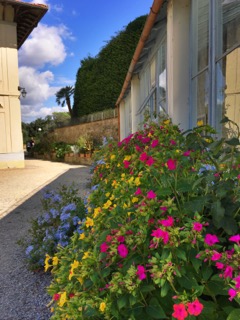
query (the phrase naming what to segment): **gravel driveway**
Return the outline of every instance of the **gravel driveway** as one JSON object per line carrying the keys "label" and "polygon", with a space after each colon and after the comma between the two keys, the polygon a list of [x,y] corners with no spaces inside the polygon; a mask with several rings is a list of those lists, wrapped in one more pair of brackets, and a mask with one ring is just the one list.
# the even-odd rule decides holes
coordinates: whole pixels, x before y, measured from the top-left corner
{"label": "gravel driveway", "polygon": [[34,273],[26,269],[26,265],[24,261],[25,255],[20,247],[15,243],[22,237],[27,236],[27,232],[30,226],[29,219],[37,217],[40,213],[41,204],[40,201],[42,197],[44,188],[55,190],[61,185],[70,185],[73,183],[79,188],[79,193],[83,198],[88,190],[88,184],[90,181],[89,167],[81,166],[73,166],[68,164],[37,160],[26,160],[26,169],[18,169],[0,170],[0,320],[46,320],[50,318],[49,310],[45,305],[50,301],[45,289],[50,283],[50,276],[42,272]]}

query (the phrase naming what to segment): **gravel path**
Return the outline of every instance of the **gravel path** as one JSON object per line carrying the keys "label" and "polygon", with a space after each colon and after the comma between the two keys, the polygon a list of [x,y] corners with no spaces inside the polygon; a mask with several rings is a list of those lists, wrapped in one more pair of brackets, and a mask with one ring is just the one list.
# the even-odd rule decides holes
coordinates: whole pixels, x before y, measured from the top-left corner
{"label": "gravel path", "polygon": [[53,163],[46,161],[28,160],[26,169],[6,170],[0,170],[0,276],[0,320],[47,320],[51,317],[49,311],[46,306],[50,299],[46,292],[46,288],[49,284],[51,279],[49,275],[42,272],[33,273],[27,270],[25,262],[25,255],[21,248],[15,243],[22,237],[27,236],[27,232],[30,226],[29,221],[40,214],[41,202],[44,187],[51,190],[55,190],[61,185],[70,185],[74,182],[75,186],[79,188],[79,193],[82,197],[86,194],[90,180],[89,168],[82,166],[73,166],[57,163]]}

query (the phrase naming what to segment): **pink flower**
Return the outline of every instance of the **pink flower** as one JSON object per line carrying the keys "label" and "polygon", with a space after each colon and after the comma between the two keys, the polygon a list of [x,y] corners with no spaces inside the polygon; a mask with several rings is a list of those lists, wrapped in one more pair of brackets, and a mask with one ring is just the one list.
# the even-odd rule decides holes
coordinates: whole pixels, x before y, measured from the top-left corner
{"label": "pink flower", "polygon": [[216,235],[207,234],[204,241],[205,241],[206,244],[210,246],[214,245],[214,244],[219,242],[219,241]]}
{"label": "pink flower", "polygon": [[211,260],[214,261],[221,259],[222,255],[223,254],[216,252],[218,251],[214,251],[213,256],[212,254]]}
{"label": "pink flower", "polygon": [[111,235],[107,235],[106,237],[106,241],[109,242],[113,241],[112,240],[112,236]]}
{"label": "pink flower", "polygon": [[240,244],[240,235],[239,234],[237,235],[231,236],[229,239],[229,241],[236,242],[239,246]]}
{"label": "pink flower", "polygon": [[156,198],[156,194],[152,191],[154,190],[150,190],[147,194],[147,197],[148,199],[152,199]]}
{"label": "pink flower", "polygon": [[235,285],[237,289],[240,289],[240,274],[238,277],[234,278],[234,280],[236,283],[236,285]]}
{"label": "pink flower", "polygon": [[117,239],[118,243],[119,241],[120,243],[125,241],[125,237],[123,236],[119,236]]}
{"label": "pink flower", "polygon": [[170,140],[170,144],[172,145],[176,145],[176,142],[174,140]]}
{"label": "pink flower", "polygon": [[125,168],[127,169],[130,165],[131,163],[129,161],[125,160],[123,162]]}
{"label": "pink flower", "polygon": [[172,316],[178,320],[184,320],[188,315],[187,310],[186,312],[185,305],[182,303],[178,304],[174,304],[173,307],[174,311],[172,315]]}
{"label": "pink flower", "polygon": [[151,166],[152,166],[155,161],[150,155],[146,162],[146,165]]}
{"label": "pink flower", "polygon": [[148,158],[148,156],[146,152],[145,152],[141,154],[139,158],[141,160],[139,161],[145,162]]}
{"label": "pink flower", "polygon": [[234,269],[230,266],[227,266],[224,272],[224,278],[232,278],[233,277],[233,273]]}
{"label": "pink flower", "polygon": [[159,239],[160,238],[162,239],[164,244],[167,244],[169,240],[169,234],[168,232],[163,230],[159,228],[157,229],[152,231],[151,236],[152,236]]}
{"label": "pink flower", "polygon": [[145,273],[146,271],[144,267],[145,266],[139,265],[137,267],[138,271],[136,273],[138,276],[140,280],[142,280],[146,278],[146,273]]}
{"label": "pink flower", "polygon": [[168,215],[168,219],[164,220],[160,220],[159,223],[166,227],[171,227],[172,225],[173,227],[174,221],[173,217],[169,216]]}
{"label": "pink flower", "polygon": [[237,177],[237,179],[239,179],[240,181],[240,173]]}
{"label": "pink flower", "polygon": [[198,231],[196,232],[200,232],[202,230],[203,226],[202,224],[198,222],[194,222],[193,225],[193,230]]}
{"label": "pink flower", "polygon": [[137,152],[141,152],[142,151],[141,146],[140,148],[137,144],[135,147],[135,148]]}
{"label": "pink flower", "polygon": [[56,293],[53,295],[53,300],[56,301],[58,301],[60,298],[60,294]]}
{"label": "pink flower", "polygon": [[128,247],[127,249],[126,245],[122,244],[120,244],[117,249],[118,249],[118,254],[119,252],[120,257],[125,258],[127,257],[128,253]]}
{"label": "pink flower", "polygon": [[160,207],[160,210],[164,211],[164,214],[166,212],[168,208],[166,207]]}
{"label": "pink flower", "polygon": [[107,251],[109,247],[106,242],[103,242],[100,246],[100,251],[102,252],[106,252]]}
{"label": "pink flower", "polygon": [[158,146],[159,142],[158,140],[153,140],[151,144],[152,149],[153,148],[157,146]]}
{"label": "pink flower", "polygon": [[177,161],[175,160],[170,158],[167,162],[167,166],[169,170],[175,170],[176,169],[176,165]]}
{"label": "pink flower", "polygon": [[192,315],[196,316],[200,315],[203,309],[203,305],[200,303],[198,299],[195,300],[195,301],[191,303],[187,303],[188,309],[189,314]]}
{"label": "pink flower", "polygon": [[232,301],[237,294],[236,290],[235,290],[231,288],[232,289],[229,289],[228,293],[230,297],[229,300]]}

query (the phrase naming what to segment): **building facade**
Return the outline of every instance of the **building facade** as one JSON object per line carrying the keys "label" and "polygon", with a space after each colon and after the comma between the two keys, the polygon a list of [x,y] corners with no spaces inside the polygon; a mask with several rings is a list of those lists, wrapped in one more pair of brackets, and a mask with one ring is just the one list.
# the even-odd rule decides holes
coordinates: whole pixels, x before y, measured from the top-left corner
{"label": "building facade", "polygon": [[20,97],[18,71],[18,50],[24,42],[45,13],[47,12],[47,6],[41,5],[31,4],[19,1],[9,0],[0,0],[0,169],[9,168],[20,168],[24,167],[24,160],[23,143],[21,125],[21,120]]}
{"label": "building facade", "polygon": [[217,131],[219,136],[231,137],[233,128],[219,122],[226,117],[240,125],[240,0],[171,0],[165,1],[155,0],[153,4],[137,47],[121,92],[116,104],[119,108],[120,122],[120,139],[124,138],[130,133],[137,131],[144,119],[144,115],[147,111],[153,120],[161,113],[167,113],[172,119],[174,123],[179,124],[182,129],[193,128],[199,123],[212,125]]}

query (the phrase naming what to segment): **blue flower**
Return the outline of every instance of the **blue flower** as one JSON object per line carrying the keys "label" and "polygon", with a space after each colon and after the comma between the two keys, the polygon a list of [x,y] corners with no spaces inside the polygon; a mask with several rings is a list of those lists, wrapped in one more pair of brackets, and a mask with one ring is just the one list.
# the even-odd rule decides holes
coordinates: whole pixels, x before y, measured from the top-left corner
{"label": "blue flower", "polygon": [[59,214],[59,212],[55,209],[51,208],[53,209],[50,209],[50,212],[53,218],[56,218]]}
{"label": "blue flower", "polygon": [[60,240],[59,242],[59,246],[60,244],[63,248],[64,247],[68,245],[68,241],[64,241]]}
{"label": "blue flower", "polygon": [[73,203],[71,203],[62,208],[62,213],[66,213],[67,212],[76,210],[76,205]]}
{"label": "blue flower", "polygon": [[69,219],[70,215],[70,213],[62,213],[60,217],[61,221],[65,221],[65,220]]}
{"label": "blue flower", "polygon": [[215,171],[216,169],[216,167],[212,165],[206,164],[202,165],[202,166],[199,170],[199,174],[200,174],[206,171]]}
{"label": "blue flower", "polygon": [[99,184],[98,184],[96,185],[95,185],[91,187],[91,191],[95,191],[99,186]]}
{"label": "blue flower", "polygon": [[25,252],[27,256],[28,255],[29,255],[32,250],[34,249],[33,245],[31,245],[27,247]]}
{"label": "blue flower", "polygon": [[54,195],[53,200],[53,202],[61,202],[62,198],[59,194],[55,194],[57,195]]}
{"label": "blue flower", "polygon": [[64,230],[66,230],[70,229],[70,223],[66,223],[60,227]]}
{"label": "blue flower", "polygon": [[73,225],[77,225],[80,220],[80,218],[76,216],[74,216],[72,220],[73,221]]}

